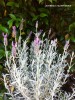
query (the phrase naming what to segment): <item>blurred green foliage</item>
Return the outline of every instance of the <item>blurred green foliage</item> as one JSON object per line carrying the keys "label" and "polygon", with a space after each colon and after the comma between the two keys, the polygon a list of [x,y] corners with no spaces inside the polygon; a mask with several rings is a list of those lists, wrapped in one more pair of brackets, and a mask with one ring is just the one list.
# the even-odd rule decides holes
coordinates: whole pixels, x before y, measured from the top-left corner
{"label": "blurred green foliage", "polygon": [[[14,24],[17,28],[18,33],[19,33],[18,28],[19,30],[20,23],[23,18],[24,20],[24,24],[22,32],[23,37],[27,36],[28,35],[30,31],[35,31],[35,23],[38,19],[39,25],[39,29],[37,30],[43,29],[43,30],[46,34],[46,36],[48,36],[48,32],[51,27],[52,31],[49,37],[49,39],[53,39],[53,38],[57,37],[60,42],[65,40],[70,39],[72,43],[75,43],[75,1],[73,0],[42,0],[0,0],[0,77],[2,77],[2,73],[5,72],[6,72],[4,65],[5,54],[4,50],[3,41],[2,32],[8,33],[8,38],[9,44],[8,48],[9,50],[11,49],[10,42],[12,41],[12,37],[11,35],[12,31],[12,27]],[[47,5],[64,5],[62,4],[67,5],[73,5],[70,7],[47,7]],[[3,83],[1,79],[0,82],[0,94],[2,89],[3,92]],[[75,49],[75,48],[71,48],[74,49]],[[0,97],[1,99],[1,95]]]}

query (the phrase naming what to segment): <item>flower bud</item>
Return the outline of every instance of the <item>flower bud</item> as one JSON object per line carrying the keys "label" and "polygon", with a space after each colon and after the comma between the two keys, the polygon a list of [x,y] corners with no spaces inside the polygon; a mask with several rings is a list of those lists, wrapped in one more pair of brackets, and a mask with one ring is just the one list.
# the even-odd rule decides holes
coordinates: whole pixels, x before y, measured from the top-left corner
{"label": "flower bud", "polygon": [[69,45],[69,41],[66,41],[66,43],[64,47],[64,51],[66,51],[68,49]]}
{"label": "flower bud", "polygon": [[12,33],[12,37],[15,38],[16,36],[16,26],[12,26],[12,30],[13,28]]}
{"label": "flower bud", "polygon": [[4,38],[4,45],[7,46],[8,45],[7,36],[7,32],[6,34],[2,33],[2,34]]}
{"label": "flower bud", "polygon": [[38,21],[36,21],[36,30],[38,27]]}
{"label": "flower bud", "polygon": [[17,41],[15,44],[12,40],[12,56],[16,57],[16,53]]}

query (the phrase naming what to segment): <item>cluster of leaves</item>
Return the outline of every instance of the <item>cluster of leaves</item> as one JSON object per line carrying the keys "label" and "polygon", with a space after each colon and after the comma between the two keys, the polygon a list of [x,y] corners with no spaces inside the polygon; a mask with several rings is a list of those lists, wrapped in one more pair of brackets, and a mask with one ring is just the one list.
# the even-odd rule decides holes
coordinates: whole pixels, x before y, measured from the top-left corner
{"label": "cluster of leaves", "polygon": [[[60,40],[58,41],[65,41],[63,40],[67,39],[65,40],[70,39],[74,44],[75,40],[75,34],[74,36],[75,28],[75,7],[74,3],[75,4],[74,0],[65,0],[67,1],[63,0],[64,1],[58,0],[0,0],[0,33],[4,32],[7,33],[8,33],[9,43],[9,47],[8,47],[10,51],[11,46],[10,41],[12,41],[13,38],[11,37],[11,33],[10,29],[11,30],[13,25],[15,25],[17,28],[17,32],[19,27],[19,26],[22,19],[22,18],[24,19],[24,23],[22,24],[24,24],[22,32],[21,36],[22,34],[24,38],[28,35],[31,30],[34,31],[35,31],[34,25],[37,20],[39,21],[39,29],[43,29],[46,33],[48,37],[48,31],[51,27],[52,31],[51,34],[49,36],[50,39],[52,39],[56,37]],[[3,70],[4,72],[6,71],[4,66],[3,63],[5,62],[3,61],[5,58],[5,54],[4,50],[2,34],[0,34],[0,75],[1,77]],[[64,5],[62,4],[68,5],[72,5],[72,7],[46,7],[46,5]],[[3,89],[3,83],[0,79],[0,88]],[[63,45],[59,43],[61,47]],[[72,49],[74,49],[73,47]]]}

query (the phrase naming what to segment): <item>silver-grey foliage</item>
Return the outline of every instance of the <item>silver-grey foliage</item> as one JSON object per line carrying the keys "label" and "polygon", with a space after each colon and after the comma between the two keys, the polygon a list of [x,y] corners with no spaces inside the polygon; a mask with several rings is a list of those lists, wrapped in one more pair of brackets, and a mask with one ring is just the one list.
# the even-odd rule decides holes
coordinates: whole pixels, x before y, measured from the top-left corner
{"label": "silver-grey foliage", "polygon": [[[75,100],[74,95],[75,97],[75,85],[73,89],[73,93],[68,93],[64,91],[64,93],[62,89],[61,90],[62,85],[66,83],[69,76],[69,71],[72,66],[73,66],[72,61],[74,57],[74,51],[71,55],[67,50],[69,46],[69,41],[67,41],[64,47],[63,52],[62,54],[58,53],[57,50],[58,49],[57,44],[57,39],[51,40],[51,42],[47,39],[46,38],[45,42],[40,40],[39,37],[36,37],[32,43],[30,49],[27,46],[27,41],[26,39],[23,43],[23,46],[21,46],[21,35],[17,44],[16,53],[16,57],[12,56],[12,54],[9,58],[8,55],[7,50],[6,53],[7,57],[6,62],[6,64],[5,64],[8,70],[8,73],[10,74],[5,74],[3,75],[4,79],[4,83],[7,90],[8,90],[8,94],[12,96],[11,97],[10,99],[15,100]],[[64,71],[67,66],[68,68],[68,70],[66,74],[65,75]],[[67,57],[70,57],[70,62],[67,61]],[[6,83],[9,81],[9,84]],[[39,34],[38,32],[37,34]]]}

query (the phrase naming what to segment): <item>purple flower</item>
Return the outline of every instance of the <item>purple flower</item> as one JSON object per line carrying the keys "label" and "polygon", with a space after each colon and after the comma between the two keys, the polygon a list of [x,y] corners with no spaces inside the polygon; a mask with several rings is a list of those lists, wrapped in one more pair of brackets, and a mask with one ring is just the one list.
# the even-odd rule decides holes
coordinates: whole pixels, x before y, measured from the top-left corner
{"label": "purple flower", "polygon": [[39,45],[40,44],[40,40],[38,36],[36,37],[35,37],[34,41],[34,45]]}
{"label": "purple flower", "polygon": [[2,33],[2,34],[4,38],[4,45],[7,46],[8,45],[7,36],[7,32],[6,34]]}
{"label": "purple flower", "polygon": [[34,50],[35,54],[38,54],[40,50],[39,48],[41,41],[37,35],[34,40]]}
{"label": "purple flower", "polygon": [[17,41],[16,43],[12,41],[12,56],[16,57],[16,53]]}
{"label": "purple flower", "polygon": [[37,45],[38,45],[42,42],[41,41],[39,37],[41,34],[43,30],[39,29],[41,30],[35,34],[34,44]]}
{"label": "purple flower", "polygon": [[12,37],[15,38],[16,36],[16,26],[12,26],[12,30],[13,28],[12,33]]}
{"label": "purple flower", "polygon": [[34,45],[34,50],[35,54],[38,54],[40,52],[40,48],[39,48],[42,42],[39,37],[43,30],[41,30],[35,34]]}

